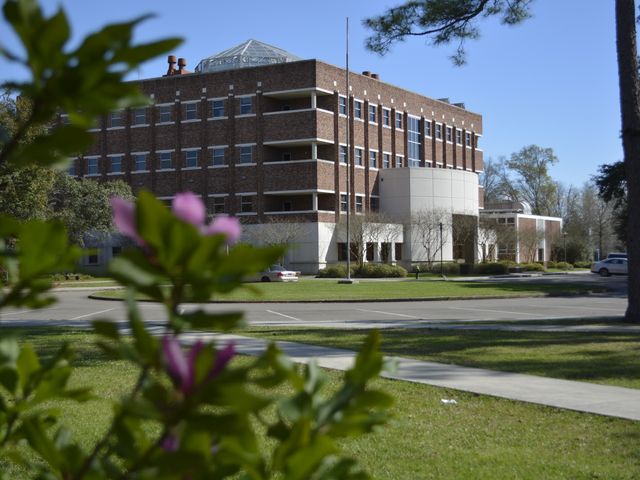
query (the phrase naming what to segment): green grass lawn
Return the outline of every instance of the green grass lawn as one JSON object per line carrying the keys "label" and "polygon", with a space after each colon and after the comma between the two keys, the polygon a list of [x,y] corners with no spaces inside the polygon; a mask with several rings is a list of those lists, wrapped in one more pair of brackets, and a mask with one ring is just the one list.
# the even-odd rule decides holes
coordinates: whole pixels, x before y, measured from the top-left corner
{"label": "green grass lawn", "polygon": [[[518,402],[398,381],[378,380],[376,386],[393,394],[396,401],[389,424],[372,435],[343,441],[344,449],[359,460],[376,478],[393,480],[438,479],[497,479],[508,478],[531,479],[632,479],[640,477],[640,455],[636,443],[640,438],[640,422],[629,421],[567,411]],[[23,330],[23,335],[35,344],[40,352],[51,353],[59,341],[69,340],[79,352],[78,366],[72,379],[75,385],[92,385],[99,399],[79,406],[69,402],[61,402],[60,407],[71,428],[87,446],[104,431],[111,415],[110,400],[123,395],[135,377],[136,371],[125,363],[108,361],[91,346],[92,335],[79,331],[55,329]],[[7,470],[1,463],[0,468],[7,478],[20,480],[25,477],[19,472]],[[341,372],[329,371],[330,388],[336,388]],[[442,398],[455,398],[458,405],[442,405]],[[233,361],[246,361],[240,356]]]}
{"label": "green grass lawn", "polygon": [[[318,301],[385,300],[443,298],[496,297],[538,296],[552,294],[579,294],[604,288],[577,284],[556,284],[509,282],[452,282],[428,280],[380,281],[361,281],[357,284],[349,285],[338,284],[336,280],[311,280],[303,279],[296,283],[258,283],[250,284],[257,292],[247,289],[239,289],[227,295],[218,295],[212,300],[223,301],[245,302],[254,301]],[[107,298],[123,298],[123,291],[98,291],[99,296]]]}
{"label": "green grass lawn", "polygon": [[[382,329],[382,350],[389,355],[474,367],[620,386],[640,389],[640,337],[637,333],[515,332],[502,331],[413,329]],[[252,327],[237,333],[277,340],[285,340],[303,343],[357,350],[368,332],[360,330],[339,330],[315,328]]]}

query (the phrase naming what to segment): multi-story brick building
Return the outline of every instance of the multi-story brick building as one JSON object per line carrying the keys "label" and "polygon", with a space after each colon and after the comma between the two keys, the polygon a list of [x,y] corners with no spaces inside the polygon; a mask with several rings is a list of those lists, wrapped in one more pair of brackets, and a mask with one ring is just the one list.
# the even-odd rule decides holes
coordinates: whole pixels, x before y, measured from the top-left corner
{"label": "multi-story brick building", "polygon": [[[350,74],[348,92],[344,69],[316,60],[301,60],[277,48],[253,40],[201,61],[194,73],[187,73],[182,58],[176,70],[173,56],[166,75],[138,81],[141,88],[154,102],[153,106],[110,113],[95,130],[96,144],[72,163],[73,175],[104,180],[123,179],[135,190],[148,189],[162,199],[171,199],[177,192],[190,190],[203,196],[211,214],[236,215],[246,221],[248,236],[259,237],[263,225],[291,221],[302,226],[286,261],[290,267],[309,272],[345,258],[344,237],[339,227],[347,208],[347,167],[351,174],[350,209],[356,216],[379,211],[394,216],[387,240],[366,238],[368,260],[412,262],[422,260],[420,249],[412,237],[408,216],[418,209],[442,208],[451,213],[477,216],[483,197],[477,178],[483,167],[483,154],[477,143],[482,135],[482,116],[467,110],[463,104],[450,104],[447,99],[435,100],[387,83],[374,73]],[[451,237],[443,239],[445,260],[453,257]]]}

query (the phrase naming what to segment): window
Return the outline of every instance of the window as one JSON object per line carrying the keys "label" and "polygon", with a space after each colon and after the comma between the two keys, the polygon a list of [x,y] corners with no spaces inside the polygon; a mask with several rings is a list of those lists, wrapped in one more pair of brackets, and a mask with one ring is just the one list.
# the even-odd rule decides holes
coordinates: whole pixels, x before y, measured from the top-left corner
{"label": "window", "polygon": [[369,122],[376,123],[377,121],[377,106],[373,105],[369,105]]}
{"label": "window", "polygon": [[366,255],[365,254],[366,260],[371,263],[374,259],[374,243],[371,242],[367,242],[365,247],[365,251]]}
{"label": "window", "polygon": [[99,262],[99,258],[98,254],[94,253],[87,256],[87,264],[90,265],[97,265]]}
{"label": "window", "polygon": [[364,197],[362,196],[356,195],[355,202],[355,208],[356,212],[363,212]]}
{"label": "window", "polygon": [[87,172],[88,175],[96,175],[99,173],[98,170],[98,159],[96,158],[87,158],[86,160]]}
{"label": "window", "polygon": [[456,144],[461,145],[462,145],[462,131],[458,129],[456,129]]}
{"label": "window", "polygon": [[369,155],[369,166],[372,168],[378,168],[377,153],[376,151],[370,150]]}
{"label": "window", "polygon": [[136,125],[142,125],[147,124],[147,109],[145,108],[137,108],[133,110],[133,124]]}
{"label": "window", "polygon": [[254,113],[253,112],[253,108],[252,99],[251,97],[242,97],[244,98],[240,98],[240,113],[241,115]]}
{"label": "window", "polygon": [[355,151],[355,165],[363,166],[363,149],[359,148],[356,148]]}
{"label": "window", "polygon": [[158,123],[167,123],[172,121],[172,107],[173,106],[169,105],[158,106]]}
{"label": "window", "polygon": [[172,152],[161,152],[160,155],[160,169],[162,170],[169,169],[173,169]]}
{"label": "window", "polygon": [[356,100],[354,103],[354,117],[360,119],[362,118],[362,107],[363,105],[361,101]]}
{"label": "window", "polygon": [[340,211],[342,212],[346,212],[347,210],[347,195],[345,194],[341,194],[340,197]]}
{"label": "window", "polygon": [[243,164],[247,164],[252,163],[252,146],[242,146],[244,147],[240,147],[240,154],[239,163]]}
{"label": "window", "polygon": [[370,210],[373,212],[378,212],[379,210],[379,198],[377,197],[371,197],[370,200]]}
{"label": "window", "polygon": [[122,112],[118,111],[119,112],[111,112],[109,119],[109,127],[111,128],[122,127],[123,125],[122,116]]}
{"label": "window", "polygon": [[435,127],[435,135],[436,139],[442,139],[442,125],[440,124],[436,124]]}
{"label": "window", "polygon": [[338,242],[337,244],[338,252],[338,261],[346,261],[347,259],[347,252],[346,243],[342,242]]}
{"label": "window", "polygon": [[396,168],[400,168],[404,166],[404,161],[402,156],[398,155],[396,157]]}
{"label": "window", "polygon": [[212,148],[211,161],[211,165],[214,166],[224,165],[225,163],[225,148],[222,147]]}
{"label": "window", "polygon": [[339,114],[342,115],[347,115],[347,103],[346,98],[347,97],[339,96]]}
{"label": "window", "polygon": [[383,109],[383,125],[386,126],[390,126],[390,110],[386,109]]}
{"label": "window", "polygon": [[408,133],[408,161],[409,167],[420,167],[420,156],[422,141],[419,125],[419,119],[415,117],[408,117],[408,123],[407,127]]}
{"label": "window", "polygon": [[133,163],[134,171],[143,171],[147,170],[147,155],[145,154],[133,154]]}
{"label": "window", "polygon": [[121,254],[122,252],[122,247],[120,246],[113,246],[112,249],[112,257],[115,257]]}
{"label": "window", "polygon": [[402,257],[403,243],[395,243],[394,247],[395,253],[395,259],[398,260],[402,260]]}
{"label": "window", "polygon": [[471,133],[467,132],[466,133],[466,145],[467,147],[471,147]]}
{"label": "window", "polygon": [[396,128],[401,129],[403,128],[403,116],[402,112],[396,112]]}
{"label": "window", "polygon": [[452,128],[447,126],[446,129],[446,141],[448,142],[452,142]]}
{"label": "window", "polygon": [[391,164],[390,163],[390,154],[386,153],[384,153],[383,156],[383,168],[390,168]]}
{"label": "window", "polygon": [[226,209],[226,204],[225,197],[214,197],[212,201],[212,210],[214,214],[218,214],[225,213]]}
{"label": "window", "polygon": [[242,196],[241,199],[241,212],[243,213],[252,212],[254,211],[253,204],[253,197],[251,196]]}
{"label": "window", "polygon": [[184,109],[183,111],[184,115],[183,120],[194,120],[198,119],[197,104],[198,103],[188,103],[184,104]]}
{"label": "window", "polygon": [[346,164],[347,162],[347,147],[343,145],[340,145],[339,148],[339,162],[342,163]]}
{"label": "window", "polygon": [[425,136],[430,137],[432,136],[432,126],[431,121],[427,120],[425,120]]}
{"label": "window", "polygon": [[285,161],[291,161],[292,157],[291,152],[283,152],[282,155],[282,160]]}
{"label": "window", "polygon": [[76,174],[76,166],[75,160],[71,160],[69,166],[67,170],[68,175],[73,176],[77,175]]}
{"label": "window", "polygon": [[109,157],[110,163],[109,169],[110,173],[121,173],[122,171],[122,158],[123,157],[120,155]]}
{"label": "window", "polygon": [[224,108],[224,101],[222,100],[213,100],[211,101],[211,105],[212,117],[215,118],[224,117],[225,113]]}
{"label": "window", "polygon": [[200,153],[196,150],[187,150],[189,151],[185,151],[185,167],[188,168],[194,168],[198,167],[198,153]]}

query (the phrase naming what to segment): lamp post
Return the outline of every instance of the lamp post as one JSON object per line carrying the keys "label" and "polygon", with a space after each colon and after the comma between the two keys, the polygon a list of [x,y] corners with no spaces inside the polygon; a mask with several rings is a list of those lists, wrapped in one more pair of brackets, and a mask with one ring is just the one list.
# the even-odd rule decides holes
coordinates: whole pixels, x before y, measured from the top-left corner
{"label": "lamp post", "polygon": [[563,241],[564,259],[565,264],[567,261],[567,255],[566,242],[567,232],[563,232]]}
{"label": "lamp post", "polygon": [[439,223],[440,243],[440,258],[441,276],[443,276],[443,230],[443,226],[442,222]]}

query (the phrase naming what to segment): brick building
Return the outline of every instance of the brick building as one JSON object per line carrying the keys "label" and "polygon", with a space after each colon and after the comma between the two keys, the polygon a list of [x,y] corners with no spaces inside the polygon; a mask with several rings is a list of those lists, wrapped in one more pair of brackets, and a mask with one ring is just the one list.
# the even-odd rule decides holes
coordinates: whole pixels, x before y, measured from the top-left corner
{"label": "brick building", "polygon": [[[72,175],[103,180],[123,179],[136,191],[146,188],[162,199],[170,200],[177,192],[188,190],[201,194],[211,214],[236,215],[243,220],[247,237],[258,242],[268,226],[293,223],[301,228],[287,241],[294,245],[284,262],[291,268],[311,273],[346,256],[344,231],[339,227],[347,207],[346,171],[349,164],[351,179],[350,208],[356,218],[371,212],[386,213],[393,219],[385,229],[385,238],[365,238],[367,260],[408,263],[422,260],[422,253],[414,240],[408,220],[411,213],[421,209],[443,208],[452,214],[477,216],[483,197],[477,178],[483,167],[483,154],[477,143],[482,133],[482,116],[446,99],[435,100],[384,82],[376,73],[351,74],[348,93],[345,88],[345,70],[318,60],[302,60],[282,50],[251,40],[200,62],[193,74],[185,70],[186,62],[180,59],[177,69],[171,56],[168,74],[138,81],[142,91],[152,98],[154,106],[110,113],[94,130],[96,145],[72,162]],[[453,257],[451,237],[443,239],[445,260]],[[347,152],[347,127],[351,136]],[[108,252],[98,262],[108,260]]]}

